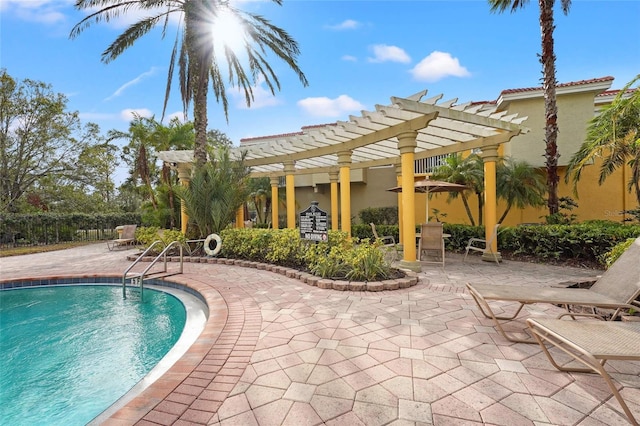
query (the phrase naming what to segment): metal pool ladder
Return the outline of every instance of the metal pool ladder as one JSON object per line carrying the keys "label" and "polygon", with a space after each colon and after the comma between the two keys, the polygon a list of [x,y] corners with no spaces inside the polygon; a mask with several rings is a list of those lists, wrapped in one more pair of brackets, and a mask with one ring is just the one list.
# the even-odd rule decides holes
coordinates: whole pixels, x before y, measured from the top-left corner
{"label": "metal pool ladder", "polygon": [[[144,281],[149,275],[154,274],[154,277],[162,276],[166,276],[183,273],[183,245],[178,241],[174,241],[167,245],[162,252],[155,257],[143,272],[131,272],[132,268],[142,260],[148,252],[150,252],[154,246],[163,244],[162,240],[157,240],[150,245],[123,273],[122,282],[122,286],[123,298],[126,299],[126,294],[127,280],[129,280],[131,286],[138,286],[140,290],[140,299],[143,300],[144,290]],[[179,247],[180,259],[178,272],[167,273],[167,254],[170,249],[177,246]],[[163,270],[154,272],[150,274],[148,273],[154,265],[161,259],[163,260]]]}

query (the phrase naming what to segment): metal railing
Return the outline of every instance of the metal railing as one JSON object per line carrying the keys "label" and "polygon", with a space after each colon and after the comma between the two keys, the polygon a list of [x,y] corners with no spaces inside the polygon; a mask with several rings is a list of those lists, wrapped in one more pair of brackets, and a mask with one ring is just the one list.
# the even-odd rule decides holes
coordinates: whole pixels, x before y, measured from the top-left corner
{"label": "metal railing", "polygon": [[[167,245],[162,252],[153,259],[144,271],[139,273],[130,271],[157,245],[164,243],[160,240],[156,240],[123,272],[122,283],[123,298],[126,299],[126,283],[128,278],[132,286],[133,285],[138,285],[140,289],[140,295],[141,301],[144,300],[144,281],[150,270],[159,260],[163,259],[163,270],[153,272],[153,274],[159,274],[164,273],[164,276],[183,273],[183,245],[178,241],[174,241]],[[171,248],[175,247],[179,247],[180,258],[179,267],[179,272],[174,272],[170,274],[167,274],[167,254]]]}

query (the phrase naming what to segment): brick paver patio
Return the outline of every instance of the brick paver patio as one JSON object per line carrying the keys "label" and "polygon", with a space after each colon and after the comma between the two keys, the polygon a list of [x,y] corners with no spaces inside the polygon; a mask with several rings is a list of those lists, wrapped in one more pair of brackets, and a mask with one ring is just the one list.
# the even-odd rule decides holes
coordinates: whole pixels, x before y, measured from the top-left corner
{"label": "brick paver patio", "polygon": [[[137,424],[187,425],[192,424],[233,425],[457,425],[622,425],[629,424],[603,380],[597,375],[561,373],[551,366],[537,345],[511,343],[500,336],[479,312],[464,287],[466,282],[544,286],[593,278],[599,271],[506,261],[499,266],[475,257],[462,264],[460,255],[447,253],[446,268],[424,265],[418,286],[392,291],[360,292],[320,289],[269,271],[222,264],[185,263],[185,273],[170,279],[198,290],[209,303],[210,313],[204,332],[187,353],[160,379],[105,423],[114,425]],[[104,244],[42,254],[0,258],[0,279],[9,281],[20,278],[89,275],[120,275],[130,263],[125,258],[132,250],[110,252]],[[611,361],[607,366],[634,414],[640,419],[640,363]],[[512,332],[524,332],[526,317],[557,315],[559,308],[531,304],[520,318],[507,325]]]}

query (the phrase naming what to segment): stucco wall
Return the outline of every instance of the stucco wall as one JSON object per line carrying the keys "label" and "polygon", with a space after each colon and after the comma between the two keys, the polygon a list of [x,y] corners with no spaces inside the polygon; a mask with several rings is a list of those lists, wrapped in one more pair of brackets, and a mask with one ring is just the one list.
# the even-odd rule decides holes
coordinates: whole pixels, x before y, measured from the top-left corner
{"label": "stucco wall", "polygon": [[[585,93],[565,94],[557,96],[558,116],[558,148],[560,155],[558,163],[561,167],[567,165],[573,153],[577,151],[586,137],[586,129],[589,121],[594,115],[594,91]],[[514,137],[505,147],[505,155],[509,155],[518,160],[524,160],[536,167],[544,167],[545,163],[544,153],[545,149],[545,130],[544,99],[540,97],[509,101],[508,108],[509,113],[517,113],[521,116],[529,116],[524,124],[531,132]]]}

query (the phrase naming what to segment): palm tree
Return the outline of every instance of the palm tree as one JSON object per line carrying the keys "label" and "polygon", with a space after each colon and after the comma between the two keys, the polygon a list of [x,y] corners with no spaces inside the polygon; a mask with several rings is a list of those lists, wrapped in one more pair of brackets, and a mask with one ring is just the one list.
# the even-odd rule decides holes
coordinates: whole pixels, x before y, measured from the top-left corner
{"label": "palm tree", "polygon": [[189,217],[193,219],[199,231],[201,237],[219,232],[224,229],[234,220],[236,212],[248,198],[248,189],[247,185],[249,170],[244,164],[244,158],[247,152],[243,152],[239,160],[232,160],[228,147],[218,147],[209,154],[210,161],[196,169],[188,187],[175,187],[176,192],[183,201]]}
{"label": "palm tree", "polygon": [[269,177],[262,177],[260,178],[253,178],[249,180],[249,199],[256,211],[256,219],[257,223],[267,223],[267,215],[269,214],[271,205],[271,189]]}
{"label": "palm tree", "polygon": [[631,93],[630,88],[636,83],[640,82],[640,73],[620,91],[612,103],[604,108],[601,113],[590,122],[587,132],[586,140],[574,155],[569,163],[565,180],[572,180],[575,193],[584,167],[592,163],[597,158],[602,158],[602,164],[600,169],[599,184],[603,183],[615,170],[628,164],[631,168],[631,174],[627,185],[628,191],[634,191],[640,205],[640,86]]}
{"label": "palm tree", "polygon": [[[192,101],[195,132],[194,158],[197,166],[205,164],[207,157],[207,96],[210,82],[217,101],[222,103],[225,114],[228,120],[228,103],[223,75],[218,59],[223,57],[227,65],[229,85],[242,88],[248,107],[253,100],[252,86],[263,80],[273,95],[280,87],[280,83],[265,54],[271,52],[286,63],[298,76],[304,86],[309,84],[296,62],[300,52],[297,42],[284,30],[272,24],[262,16],[242,11],[230,5],[228,0],[76,0],[76,10],[89,10],[90,14],[73,27],[69,36],[73,39],[92,24],[115,19],[135,9],[143,11],[145,16],[125,30],[102,54],[102,61],[108,63],[115,59],[140,38],[160,24],[165,36],[171,16],[177,16],[181,19],[171,53],[163,110],[163,118],[165,113],[176,63],[179,69],[180,90],[185,116]],[[242,32],[242,60],[224,38],[231,36],[221,31],[220,39],[214,40],[212,29],[235,21]],[[283,0],[273,0],[279,6]]]}
{"label": "palm tree", "polygon": [[[558,188],[559,179],[558,170],[558,161],[559,155],[557,147],[557,139],[558,131],[557,118],[558,114],[556,100],[556,74],[553,31],[555,27],[553,9],[555,0],[538,0],[540,12],[539,19],[541,35],[542,52],[540,58],[543,68],[543,85],[545,104],[545,117],[546,121],[545,132],[545,141],[546,147],[545,152],[547,175],[548,197],[547,203],[550,216],[559,212]],[[525,7],[530,0],[488,0],[491,7],[491,12],[503,12],[508,9],[512,12]],[[571,4],[571,0],[559,0],[564,14],[568,14]]]}
{"label": "palm tree", "polygon": [[[482,161],[476,154],[463,159],[462,155],[458,154],[452,154],[446,158],[441,166],[437,167],[431,177],[435,180],[440,180],[463,185],[470,187],[479,197],[479,224],[482,224],[482,202],[483,180],[484,175]],[[467,191],[462,192],[449,192],[448,200],[456,199],[460,195],[471,225],[475,227],[475,221],[468,202]]]}
{"label": "palm tree", "polygon": [[[153,131],[150,137],[150,141],[155,151],[181,150],[192,149],[194,140],[193,123],[189,122],[185,123],[181,123],[177,118],[173,118],[167,126],[152,119]],[[176,213],[174,191],[174,185],[177,181],[177,177],[166,162],[163,162],[160,176],[162,184],[166,187],[166,193],[168,201],[169,221],[169,225],[172,230],[176,225]]]}
{"label": "palm tree", "polygon": [[498,197],[506,201],[507,205],[505,210],[497,223],[502,223],[513,206],[523,209],[527,206],[541,206],[545,204],[544,196],[546,191],[546,187],[544,183],[544,176],[537,170],[525,162],[515,160],[509,157],[502,160],[498,165],[496,173],[497,175],[497,186],[496,190]]}
{"label": "palm tree", "polygon": [[150,119],[135,115],[133,121],[131,121],[128,132],[124,132],[116,130],[110,130],[107,135],[107,143],[117,139],[129,139],[129,144],[123,148],[123,159],[131,165],[130,173],[133,184],[139,177],[144,187],[144,196],[150,200],[154,210],[157,209],[157,201],[152,183],[152,176],[155,176],[155,165],[153,160],[150,156],[150,151],[152,151],[151,136],[153,132],[153,119]]}

